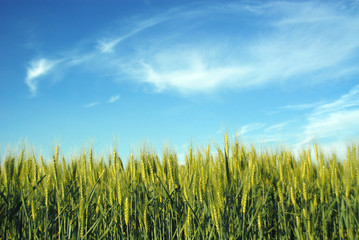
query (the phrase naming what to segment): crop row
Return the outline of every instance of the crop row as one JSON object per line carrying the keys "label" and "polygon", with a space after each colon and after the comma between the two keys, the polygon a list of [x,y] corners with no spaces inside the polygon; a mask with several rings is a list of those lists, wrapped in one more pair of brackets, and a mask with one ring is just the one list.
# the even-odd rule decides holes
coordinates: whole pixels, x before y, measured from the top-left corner
{"label": "crop row", "polygon": [[76,157],[65,159],[58,146],[50,162],[24,152],[4,157],[0,170],[0,239],[206,239],[359,239],[359,149],[355,146],[348,146],[346,158],[339,161],[334,153],[328,158],[314,145],[312,150],[303,150],[296,158],[291,151],[283,149],[278,151],[263,150],[259,151],[252,147],[246,147],[235,140],[231,145],[226,134],[223,148],[209,146],[205,149],[189,149],[186,155],[184,164],[180,164],[175,151],[165,150],[161,156],[144,149],[136,156],[132,154],[125,163],[115,151],[106,157],[95,158],[91,149]]}

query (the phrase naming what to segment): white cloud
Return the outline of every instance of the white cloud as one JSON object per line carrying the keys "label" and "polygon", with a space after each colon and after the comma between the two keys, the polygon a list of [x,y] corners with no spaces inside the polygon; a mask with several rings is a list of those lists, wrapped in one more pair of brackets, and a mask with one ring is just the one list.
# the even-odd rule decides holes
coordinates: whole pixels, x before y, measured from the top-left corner
{"label": "white cloud", "polygon": [[113,103],[119,100],[120,96],[121,95],[117,95],[115,96],[111,96],[111,97],[108,101],[108,103]]}
{"label": "white cloud", "polygon": [[244,135],[250,132],[252,132],[259,129],[263,128],[266,125],[262,123],[252,123],[245,125],[241,127],[239,135]]}
{"label": "white cloud", "polygon": [[[202,12],[197,12],[190,18],[184,15],[177,15],[173,17],[182,18],[166,22],[166,27],[162,33],[151,35],[145,34],[137,36],[144,39],[138,44],[134,44],[135,53],[127,59],[131,64],[126,66],[124,70],[128,76],[142,82],[150,83],[158,91],[174,89],[182,93],[211,91],[221,88],[240,88],[257,87],[274,82],[278,83],[287,82],[306,85],[329,81],[336,77],[338,73],[345,74],[353,74],[353,67],[355,63],[350,62],[353,53],[359,46],[359,17],[347,14],[336,9],[334,5],[324,5],[308,2],[299,3],[291,2],[280,2],[251,7],[260,9],[256,12],[250,11],[244,5],[238,4],[236,10],[231,3],[231,8],[220,7],[216,10],[204,7]],[[253,21],[252,25],[235,20],[236,28],[222,20],[222,16],[233,15],[238,18],[243,14]],[[219,32],[203,31],[201,27],[206,28],[212,24],[211,19],[219,18],[217,24],[224,24]],[[192,21],[202,19],[198,25],[194,24],[186,29],[170,28],[181,19],[183,25],[189,26]],[[263,32],[259,35],[250,32],[246,34],[240,29],[251,27],[254,32]],[[264,19],[260,24],[256,24],[258,16]],[[210,11],[212,18],[204,18]],[[197,32],[202,33],[196,38]],[[277,17],[273,17],[274,11]]]}
{"label": "white cloud", "polygon": [[233,84],[235,78],[240,78],[250,70],[243,67],[232,67],[228,66],[208,67],[202,62],[191,62],[192,60],[188,58],[188,62],[193,64],[192,65],[176,70],[159,70],[148,64],[143,63],[144,69],[143,73],[144,75],[144,81],[153,84],[158,91],[161,91],[173,88],[177,89],[184,94],[194,92],[205,92],[213,90],[220,87],[225,89],[229,85]]}
{"label": "white cloud", "polygon": [[113,52],[116,45],[123,41],[132,37],[138,33],[149,28],[158,24],[166,20],[172,16],[164,14],[156,17],[136,22],[135,26],[130,32],[126,33],[119,37],[117,37],[113,39],[103,39],[98,41],[98,43],[97,48],[103,53],[109,53]]}
{"label": "white cloud", "polygon": [[[351,59],[353,52],[359,47],[359,41],[357,37],[359,34],[359,18],[346,15],[330,7],[318,5],[313,3],[305,2],[307,3],[290,3],[282,4],[278,14],[282,16],[278,19],[269,19],[269,26],[272,26],[272,31],[255,41],[249,47],[251,53],[251,57],[256,61],[252,63],[259,72],[253,76],[260,83],[264,83],[270,81],[289,81],[293,78],[305,76],[308,74],[315,74],[319,71],[324,70],[328,72],[326,81],[331,79],[332,69],[344,69],[350,66],[343,65],[345,61]],[[268,13],[273,12],[279,4],[274,4],[267,7]],[[318,79],[311,77],[306,81],[322,82],[324,77]]]}
{"label": "white cloud", "polygon": [[276,124],[275,124],[271,126],[264,129],[265,132],[276,132],[282,130],[287,124],[288,126],[288,122],[284,122]]}
{"label": "white cloud", "polygon": [[312,116],[309,120],[309,124],[305,127],[305,131],[306,135],[316,137],[322,138],[331,137],[342,137],[349,136],[356,133],[357,135],[359,132],[359,126],[358,122],[359,116],[359,109],[354,110],[336,111],[330,113],[318,116]]}
{"label": "white cloud", "polygon": [[93,107],[99,104],[99,102],[94,102],[87,104],[82,107],[87,108]]}
{"label": "white cloud", "polygon": [[117,44],[123,40],[123,38],[118,38],[114,40],[103,40],[99,41],[98,46],[97,46],[103,54],[104,53],[108,53],[113,52],[113,49]]}
{"label": "white cloud", "polygon": [[[350,89],[347,93],[334,100],[318,102],[311,104],[302,104],[288,106],[282,109],[295,110],[307,110],[301,115],[296,115],[296,117],[284,122],[280,122],[266,128],[264,124],[260,123],[254,123],[246,125],[241,128],[241,135],[251,132],[250,136],[257,142],[265,142],[267,137],[274,141],[279,139],[299,149],[303,148],[308,144],[318,143],[323,147],[323,151],[327,154],[337,151],[342,158],[345,151],[345,147],[359,136],[359,126],[358,122],[359,116],[359,84]],[[264,132],[256,131],[262,129],[264,127]],[[281,113],[281,117],[285,116],[285,113]]]}
{"label": "white cloud", "polygon": [[323,102],[320,102],[316,103],[301,104],[291,105],[286,105],[282,107],[279,107],[283,109],[294,110],[305,110],[312,109],[322,104],[323,104]]}
{"label": "white cloud", "polygon": [[309,115],[307,124],[304,127],[304,134],[305,138],[309,140],[314,138],[335,141],[339,139],[343,140],[347,138],[354,137],[359,135],[359,126],[358,122],[359,116],[359,85],[352,88],[348,93],[343,95],[338,99],[330,102],[324,103],[315,108]]}
{"label": "white cloud", "polygon": [[62,64],[62,71],[66,71],[71,68],[84,66],[88,64],[94,64],[99,71],[112,71],[112,73],[117,72],[118,63],[114,69],[112,62],[117,59],[105,58],[101,56],[104,53],[108,53],[113,52],[116,45],[125,40],[134,36],[138,33],[167,20],[171,15],[163,14],[158,16],[138,21],[134,21],[131,25],[135,26],[128,32],[123,34],[119,37],[116,37],[99,40],[96,48],[100,50],[100,53],[94,49],[87,49],[83,50],[75,48],[71,50],[63,50],[64,54],[63,58],[59,60],[50,60],[43,58],[31,61],[27,70],[27,75],[25,82],[28,86],[31,93],[35,96],[38,88],[39,77],[46,74],[61,62]]}
{"label": "white cloud", "polygon": [[[109,100],[108,99],[107,103],[113,103],[119,100],[120,96],[121,95],[117,95],[115,96],[111,96]],[[92,102],[90,103],[82,106],[85,108],[88,108],[93,107],[97,105],[101,104],[101,102]]]}
{"label": "white cloud", "polygon": [[36,95],[38,86],[39,79],[38,78],[48,73],[59,61],[53,61],[46,59],[42,58],[40,59],[31,61],[29,65],[30,65],[27,69],[27,75],[25,81],[26,85],[28,86],[30,91],[32,95]]}
{"label": "white cloud", "polygon": [[63,61],[66,65],[67,68],[76,66],[90,62],[94,59],[98,57],[94,52],[90,52],[85,54],[72,53],[68,53],[66,57],[66,58],[63,59]]}
{"label": "white cloud", "polygon": [[353,107],[358,107],[359,105],[359,85],[355,85],[349,92],[350,93],[345,94],[338,99],[338,100],[318,106],[317,111],[316,109],[315,115],[317,115],[334,112],[335,111],[339,111]]}
{"label": "white cloud", "polygon": [[[64,58],[65,68],[87,66],[116,80],[143,83],[160,92],[174,90],[184,94],[216,91],[220,89],[241,89],[272,84],[288,83],[303,86],[336,80],[340,77],[349,76],[358,73],[358,58],[356,54],[359,47],[359,15],[338,7],[336,3],[323,4],[315,2],[283,2],[276,2],[249,4],[238,3],[222,4],[190,4],[186,6],[150,16],[135,16],[122,20],[120,25],[114,27],[106,37],[98,38],[97,49],[85,49],[79,54],[71,54]],[[36,92],[39,77],[55,67],[48,60],[42,59],[28,69],[28,75],[26,82],[32,92]],[[303,109],[312,106],[296,106]],[[212,26],[217,26],[214,31]]]}

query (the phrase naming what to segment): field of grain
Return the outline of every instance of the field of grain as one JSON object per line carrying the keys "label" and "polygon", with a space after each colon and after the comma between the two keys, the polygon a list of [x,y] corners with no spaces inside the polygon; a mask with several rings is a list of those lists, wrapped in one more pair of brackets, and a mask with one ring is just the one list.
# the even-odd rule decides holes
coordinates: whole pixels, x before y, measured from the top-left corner
{"label": "field of grain", "polygon": [[145,150],[128,157],[128,161],[120,158],[116,151],[108,155],[96,158],[91,149],[78,156],[67,159],[60,154],[61,150],[58,146],[51,160],[45,161],[42,157],[22,151],[17,154],[4,156],[0,167],[0,239],[219,239],[359,239],[359,146],[348,146],[346,159],[338,160],[335,154],[327,158],[316,145],[312,146],[312,151],[305,149],[296,157],[290,150],[260,150],[246,146],[235,140],[229,143],[226,134],[223,147],[208,146],[205,150],[192,147],[187,151],[184,164],[180,164],[175,151],[165,150],[161,156]]}

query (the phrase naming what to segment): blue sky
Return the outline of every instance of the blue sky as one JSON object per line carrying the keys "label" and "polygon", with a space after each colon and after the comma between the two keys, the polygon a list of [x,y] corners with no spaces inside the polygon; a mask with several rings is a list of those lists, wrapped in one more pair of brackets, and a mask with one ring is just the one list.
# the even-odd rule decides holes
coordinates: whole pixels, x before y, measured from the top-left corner
{"label": "blue sky", "polygon": [[358,140],[359,130],[359,1],[130,1],[58,1],[19,1],[1,0],[0,5],[0,140],[2,156],[10,144],[13,148],[26,141],[44,154],[51,152],[57,143],[66,155],[90,145],[100,154],[106,154],[115,144],[125,159],[131,151],[145,142],[159,149],[166,143],[176,149],[181,158],[192,141],[195,146],[204,146],[209,143],[222,143],[224,131],[238,136],[243,142],[259,145],[279,146],[284,144],[292,148],[303,147],[319,142],[324,150],[345,151],[345,145]]}

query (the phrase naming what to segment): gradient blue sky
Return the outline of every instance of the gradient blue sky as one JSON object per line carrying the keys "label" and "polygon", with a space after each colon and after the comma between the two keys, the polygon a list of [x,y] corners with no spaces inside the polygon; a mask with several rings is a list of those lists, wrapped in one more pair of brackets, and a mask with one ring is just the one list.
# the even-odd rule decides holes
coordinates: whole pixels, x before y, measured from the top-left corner
{"label": "gradient blue sky", "polygon": [[323,149],[343,151],[346,144],[356,140],[359,134],[359,1],[150,1],[84,1],[76,0],[20,1],[0,0],[0,141],[2,156],[10,144],[13,148],[25,139],[43,154],[51,152],[57,143],[65,154],[92,145],[99,154],[106,154],[115,144],[124,158],[128,156],[132,145],[135,149],[145,141],[161,149],[165,142],[175,148],[181,158],[192,141],[197,147],[211,143],[222,143],[224,131],[237,136],[247,143],[277,145],[285,144],[294,148],[306,146],[314,142],[320,142]]}

